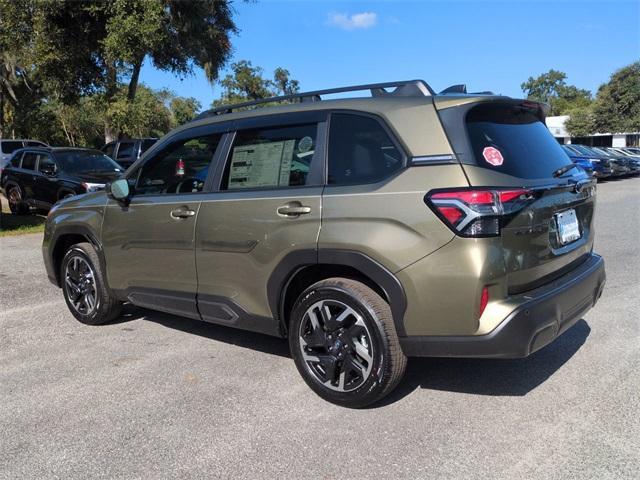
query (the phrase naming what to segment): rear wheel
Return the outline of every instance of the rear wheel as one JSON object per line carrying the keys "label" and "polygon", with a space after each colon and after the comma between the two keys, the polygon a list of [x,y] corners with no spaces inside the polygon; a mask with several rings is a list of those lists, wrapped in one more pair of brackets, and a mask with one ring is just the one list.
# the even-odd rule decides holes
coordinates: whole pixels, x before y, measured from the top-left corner
{"label": "rear wheel", "polygon": [[375,291],[360,282],[342,278],[331,278],[314,284],[299,297],[292,311],[289,338],[292,355],[299,371],[306,382],[319,396],[333,403],[352,408],[364,407],[380,399],[393,390],[404,374],[407,360],[401,350],[389,306]]}
{"label": "rear wheel", "polygon": [[80,243],[71,247],[64,256],[61,267],[61,280],[64,297],[69,309],[76,319],[83,323],[93,325],[103,324],[116,318],[121,313],[121,303],[113,295],[106,285],[99,258],[93,246],[89,243]]}
{"label": "rear wheel", "polygon": [[23,196],[21,188],[17,185],[13,185],[8,188],[7,193],[7,197],[10,209],[13,214],[22,215],[27,214],[29,211],[28,206],[24,203]]}

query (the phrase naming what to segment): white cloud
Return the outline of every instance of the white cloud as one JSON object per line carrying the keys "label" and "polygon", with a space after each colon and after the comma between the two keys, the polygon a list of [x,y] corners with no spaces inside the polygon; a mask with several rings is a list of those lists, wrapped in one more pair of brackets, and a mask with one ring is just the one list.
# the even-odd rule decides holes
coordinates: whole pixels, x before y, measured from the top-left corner
{"label": "white cloud", "polygon": [[377,14],[373,12],[363,12],[350,15],[343,13],[331,13],[328,17],[328,24],[345,30],[364,29],[370,28],[376,25],[377,21]]}

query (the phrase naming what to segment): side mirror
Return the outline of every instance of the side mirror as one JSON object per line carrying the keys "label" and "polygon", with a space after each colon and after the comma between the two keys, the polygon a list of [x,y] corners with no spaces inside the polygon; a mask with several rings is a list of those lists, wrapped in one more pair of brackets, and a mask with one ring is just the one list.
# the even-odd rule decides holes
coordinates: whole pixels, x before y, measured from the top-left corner
{"label": "side mirror", "polygon": [[129,184],[126,179],[117,179],[107,185],[107,191],[108,195],[118,201],[123,202],[127,202],[129,198],[130,194]]}

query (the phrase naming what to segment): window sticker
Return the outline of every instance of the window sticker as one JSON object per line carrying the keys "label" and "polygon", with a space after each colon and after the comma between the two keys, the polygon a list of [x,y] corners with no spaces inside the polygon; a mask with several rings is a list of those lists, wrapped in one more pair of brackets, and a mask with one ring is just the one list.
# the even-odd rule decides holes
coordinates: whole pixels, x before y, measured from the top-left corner
{"label": "window sticker", "polygon": [[503,165],[504,159],[501,153],[497,148],[493,147],[484,147],[482,154],[486,162],[494,166],[498,166]]}
{"label": "window sticker", "polygon": [[254,188],[276,186],[288,186],[290,176],[295,140],[282,141],[234,147],[231,163],[229,177],[229,189],[238,188]]}

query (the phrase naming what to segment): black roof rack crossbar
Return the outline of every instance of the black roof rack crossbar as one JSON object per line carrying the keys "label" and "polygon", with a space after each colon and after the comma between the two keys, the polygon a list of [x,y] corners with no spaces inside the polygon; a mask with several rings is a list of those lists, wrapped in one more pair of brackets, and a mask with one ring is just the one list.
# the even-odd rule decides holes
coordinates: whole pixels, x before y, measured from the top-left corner
{"label": "black roof rack crossbar", "polygon": [[[265,98],[221,107],[205,111],[196,117],[196,120],[211,116],[230,113],[235,110],[254,106],[267,103],[277,103],[297,100],[300,102],[310,102],[321,101],[321,96],[349,92],[365,91],[369,89],[372,97],[389,96],[397,96],[401,97],[412,96],[430,96],[435,94],[430,86],[423,80],[411,80],[409,81],[402,81],[350,86],[306,92],[288,95]],[[396,88],[391,92],[387,92],[386,88]]]}

